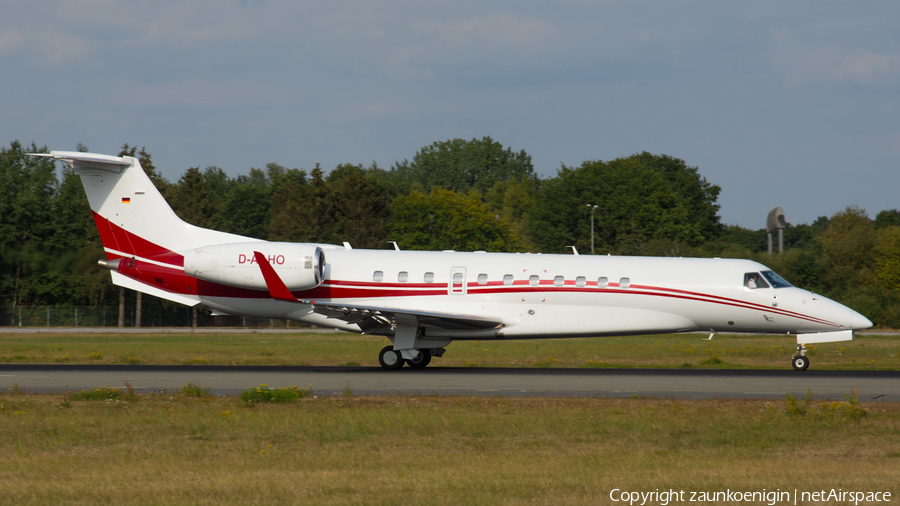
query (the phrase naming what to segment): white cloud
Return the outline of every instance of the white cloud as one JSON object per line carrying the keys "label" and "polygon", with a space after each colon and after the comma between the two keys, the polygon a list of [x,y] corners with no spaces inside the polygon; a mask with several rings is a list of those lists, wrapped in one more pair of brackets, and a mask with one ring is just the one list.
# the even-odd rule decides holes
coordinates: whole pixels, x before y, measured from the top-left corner
{"label": "white cloud", "polygon": [[263,83],[246,80],[232,80],[224,81],[202,79],[196,80],[155,84],[140,83],[124,89],[115,99],[123,105],[143,107],[198,107],[203,108],[241,106],[250,104],[255,105],[285,104],[291,102],[295,96],[293,92]]}
{"label": "white cloud", "polygon": [[24,38],[17,30],[10,30],[8,31],[0,32],[0,55],[13,52],[20,46],[22,41]]}
{"label": "white cloud", "polygon": [[874,135],[869,138],[868,143],[868,147],[871,152],[878,156],[888,158],[896,158],[900,157],[900,132],[890,132],[890,133]]}
{"label": "white cloud", "polygon": [[543,58],[559,51],[563,42],[560,30],[548,21],[506,12],[490,12],[465,19],[455,19],[442,21],[430,20],[412,22],[410,28],[412,33],[424,43],[418,46],[418,50],[411,53],[420,64],[432,65],[439,63],[459,64],[471,61],[521,63]]}
{"label": "white cloud", "polygon": [[76,36],[60,31],[47,31],[35,37],[35,48],[44,62],[49,65],[54,66],[81,60],[89,53],[91,46],[85,38]]}
{"label": "white cloud", "polygon": [[783,73],[788,83],[794,86],[814,84],[836,85],[849,84],[860,84],[870,86],[891,86],[900,83],[900,54],[876,52],[865,49],[849,49],[831,46],[813,47],[799,43],[782,33],[776,36],[780,43],[774,54],[775,64]]}

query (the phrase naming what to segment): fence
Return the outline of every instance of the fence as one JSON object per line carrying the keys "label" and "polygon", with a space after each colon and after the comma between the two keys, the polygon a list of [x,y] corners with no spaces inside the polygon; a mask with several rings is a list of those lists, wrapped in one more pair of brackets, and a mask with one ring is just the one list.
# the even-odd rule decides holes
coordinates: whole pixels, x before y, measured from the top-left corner
{"label": "fence", "polygon": [[[111,307],[75,306],[48,306],[26,307],[20,306],[14,309],[6,308],[0,309],[0,326],[31,327],[117,327],[119,320],[119,309],[116,305]],[[234,316],[212,316],[208,311],[201,309],[197,311],[197,327],[291,328],[307,328],[310,326],[289,320]],[[141,310],[140,327],[193,327],[193,309],[188,307],[174,307],[168,308],[146,307]],[[134,327],[136,318],[135,307],[127,307],[124,316],[124,327]]]}

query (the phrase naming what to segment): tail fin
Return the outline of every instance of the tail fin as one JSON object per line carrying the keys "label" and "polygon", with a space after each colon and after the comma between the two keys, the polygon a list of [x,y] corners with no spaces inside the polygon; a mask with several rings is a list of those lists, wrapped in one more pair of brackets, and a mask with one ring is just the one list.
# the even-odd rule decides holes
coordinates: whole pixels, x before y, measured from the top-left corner
{"label": "tail fin", "polygon": [[203,246],[235,242],[255,242],[255,239],[193,226],[180,219],[171,208],[143,170],[137,158],[126,156],[120,157],[90,153],[51,151],[49,155],[40,155],[54,158],[70,165],[81,178],[108,260],[124,257],[134,257],[167,266],[183,267],[183,252]]}

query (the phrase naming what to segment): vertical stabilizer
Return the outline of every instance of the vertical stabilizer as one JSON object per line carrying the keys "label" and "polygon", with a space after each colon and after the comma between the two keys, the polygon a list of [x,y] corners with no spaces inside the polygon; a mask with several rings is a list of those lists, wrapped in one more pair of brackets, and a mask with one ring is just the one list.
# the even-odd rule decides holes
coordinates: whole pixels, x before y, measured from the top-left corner
{"label": "vertical stabilizer", "polygon": [[180,219],[171,208],[146,174],[136,158],[127,156],[120,157],[90,153],[52,151],[48,156],[67,163],[81,179],[108,258],[135,257],[152,262],[179,267],[183,265],[183,253],[188,250],[215,244],[256,241],[255,239],[193,226]]}

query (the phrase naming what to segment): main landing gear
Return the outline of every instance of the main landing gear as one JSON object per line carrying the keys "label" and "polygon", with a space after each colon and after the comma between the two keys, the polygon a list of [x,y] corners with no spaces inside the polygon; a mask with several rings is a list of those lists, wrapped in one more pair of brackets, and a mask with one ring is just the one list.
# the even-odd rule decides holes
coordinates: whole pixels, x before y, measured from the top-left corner
{"label": "main landing gear", "polygon": [[805,371],[809,367],[810,363],[809,358],[805,356],[806,351],[806,347],[802,344],[798,344],[797,348],[797,352],[792,356],[792,365],[795,371]]}
{"label": "main landing gear", "polygon": [[408,350],[417,354],[411,359],[404,359],[399,351],[394,350],[390,345],[383,348],[379,355],[379,363],[384,369],[391,370],[396,370],[402,368],[405,363],[412,369],[424,369],[430,362],[433,355],[440,356],[444,350],[440,349],[434,350],[430,349]]}

